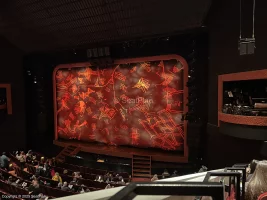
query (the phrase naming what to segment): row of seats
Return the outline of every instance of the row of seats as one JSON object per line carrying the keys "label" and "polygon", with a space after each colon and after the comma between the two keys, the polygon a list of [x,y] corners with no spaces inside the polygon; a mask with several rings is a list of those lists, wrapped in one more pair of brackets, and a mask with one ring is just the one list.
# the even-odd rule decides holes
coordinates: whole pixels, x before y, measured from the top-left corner
{"label": "row of seats", "polygon": [[[77,172],[78,171],[82,174],[87,174],[102,175],[102,176],[108,173],[108,171],[107,170],[95,169],[83,166],[75,165],[67,163],[59,162],[57,162],[57,167],[59,167],[63,168]],[[119,172],[121,173],[116,173],[118,174],[124,178],[124,179],[128,179],[129,178],[129,174],[126,172]],[[115,172],[109,172],[113,174]]]}
{"label": "row of seats", "polygon": [[[85,173],[81,173],[81,174],[84,179],[95,180],[95,179],[98,175],[102,175],[103,177],[105,174],[103,175],[102,173],[100,174],[95,174]],[[125,183],[129,182],[129,177],[128,173],[118,173],[118,175],[123,177]],[[53,167],[55,171],[61,174],[63,174],[65,169],[67,168],[55,167]],[[72,169],[67,169],[68,172],[67,175],[71,175],[76,171],[70,170]],[[114,174],[116,175],[116,173],[115,173],[111,171],[112,172],[109,172],[107,173]],[[116,182],[115,179],[114,182]]]}

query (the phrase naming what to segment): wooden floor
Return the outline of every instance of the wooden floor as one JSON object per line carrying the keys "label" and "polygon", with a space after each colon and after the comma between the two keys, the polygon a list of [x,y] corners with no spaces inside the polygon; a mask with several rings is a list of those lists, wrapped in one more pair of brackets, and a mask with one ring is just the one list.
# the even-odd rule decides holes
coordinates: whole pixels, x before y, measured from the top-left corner
{"label": "wooden floor", "polygon": [[54,140],[54,144],[58,146],[65,147],[70,145],[75,146],[79,146],[81,147],[81,151],[86,152],[111,156],[127,158],[132,158],[132,155],[140,155],[151,156],[152,161],[166,162],[179,163],[188,163],[188,158],[183,155],[183,152],[171,151],[166,151],[158,149],[145,149],[130,147],[119,146],[119,147],[93,143],[86,143],[75,141],[61,140]]}

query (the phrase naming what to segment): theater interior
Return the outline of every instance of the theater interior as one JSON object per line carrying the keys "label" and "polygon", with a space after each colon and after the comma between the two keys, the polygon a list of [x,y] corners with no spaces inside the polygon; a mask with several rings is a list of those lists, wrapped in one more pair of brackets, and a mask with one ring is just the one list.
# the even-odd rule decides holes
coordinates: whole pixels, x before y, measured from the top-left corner
{"label": "theater interior", "polygon": [[182,0],[131,0],[0,0],[0,191],[1,199],[37,199],[42,200],[53,199],[72,200],[76,199],[105,200],[141,200],[204,199],[227,200],[267,200],[267,61],[265,53],[267,52],[266,1],[246,0]]}

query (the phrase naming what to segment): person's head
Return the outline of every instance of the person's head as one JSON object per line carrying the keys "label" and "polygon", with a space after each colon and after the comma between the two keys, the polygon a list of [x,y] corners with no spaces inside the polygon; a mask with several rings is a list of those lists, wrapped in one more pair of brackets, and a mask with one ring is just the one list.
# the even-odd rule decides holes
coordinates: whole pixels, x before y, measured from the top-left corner
{"label": "person's head", "polygon": [[11,182],[13,181],[13,177],[11,176],[9,176],[8,181]]}
{"label": "person's head", "polygon": [[3,152],[2,155],[6,155],[6,152]]}
{"label": "person's head", "polygon": [[174,170],[173,174],[177,174],[177,172],[178,171]]}
{"label": "person's head", "polygon": [[111,188],[110,184],[108,184],[105,189],[107,189]]}
{"label": "person's head", "polygon": [[54,174],[57,176],[59,176],[59,173],[57,172]]}
{"label": "person's head", "polygon": [[25,155],[24,151],[21,151],[21,155]]}
{"label": "person's head", "polygon": [[154,179],[158,178],[158,175],[156,174],[155,173],[153,177]]}
{"label": "person's head", "polygon": [[68,170],[65,169],[63,172],[63,174],[68,174]]}
{"label": "person's head", "polygon": [[68,183],[66,182],[64,182],[63,185],[63,187],[67,187]]}
{"label": "person's head", "polygon": [[38,186],[39,184],[38,180],[36,178],[35,181],[34,179],[32,183],[33,185],[34,186]]}
{"label": "person's head", "polygon": [[256,168],[250,180],[247,184],[247,189],[246,194],[247,198],[245,199],[257,199],[258,197],[262,192],[263,191],[267,191],[267,186],[266,182],[267,178],[267,161],[259,161],[256,166]]}
{"label": "person's head", "polygon": [[32,154],[32,150],[29,150],[28,153],[29,154],[31,155]]}

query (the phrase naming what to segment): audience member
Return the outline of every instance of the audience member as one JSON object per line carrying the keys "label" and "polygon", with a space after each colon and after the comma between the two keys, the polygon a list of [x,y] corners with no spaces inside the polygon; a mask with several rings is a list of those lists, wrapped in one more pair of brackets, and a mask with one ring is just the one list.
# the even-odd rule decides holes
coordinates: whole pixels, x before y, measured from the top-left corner
{"label": "audience member", "polygon": [[198,172],[199,173],[205,172],[209,170],[208,169],[206,166],[202,165]]}
{"label": "audience member", "polygon": [[9,169],[9,163],[10,159],[7,157],[5,152],[3,152],[1,157],[0,158],[0,168],[7,170]]}
{"label": "audience member", "polygon": [[164,179],[165,178],[169,178],[170,176],[170,175],[167,169],[166,168],[162,174],[162,178]]}
{"label": "audience member", "polygon": [[80,172],[74,172],[74,177],[77,178],[82,178],[82,175],[81,177]]}
{"label": "audience member", "polygon": [[23,170],[26,162],[26,156],[24,152],[25,151],[21,151],[19,155],[18,153],[16,157],[20,162],[20,166]]}
{"label": "audience member", "polygon": [[26,155],[26,162],[28,163],[32,163],[33,161],[33,155],[31,150],[30,149]]}
{"label": "audience member", "polygon": [[63,183],[62,182],[62,179],[57,171],[54,176],[53,175],[52,180],[59,182]]}
{"label": "audience member", "polygon": [[40,164],[39,161],[36,168],[36,170],[35,175],[38,176],[42,176],[43,174],[43,168]]}
{"label": "audience member", "polygon": [[51,166],[47,163],[49,162],[45,162],[43,170],[44,174],[45,177],[50,178],[51,178]]}
{"label": "audience member", "polygon": [[106,189],[110,189],[111,187],[111,185],[109,184],[104,188]]}
{"label": "audience member", "polygon": [[106,174],[106,176],[105,181],[108,182],[106,183],[113,182],[113,177],[111,173],[107,173],[109,174]]}
{"label": "audience member", "polygon": [[178,175],[176,170],[172,173],[171,177],[176,177]]}
{"label": "audience member", "polygon": [[119,182],[118,180],[117,184],[125,185],[125,184],[124,180],[122,176],[119,176]]}
{"label": "audience member", "polygon": [[40,193],[39,183],[38,180],[33,180],[32,182],[32,186],[31,184],[28,189],[29,193],[29,194],[34,195],[39,195]]}
{"label": "audience member", "polygon": [[151,181],[153,182],[159,179],[158,178],[157,174],[156,173],[152,178]]}
{"label": "audience member", "polygon": [[48,198],[48,197],[41,193],[38,195],[38,199],[35,200],[47,200]]}
{"label": "audience member", "polygon": [[68,184],[73,185],[77,185],[77,178],[74,177],[73,180]]}
{"label": "audience member", "polygon": [[18,179],[14,182],[10,184],[14,186],[19,186],[20,182],[20,179]]}
{"label": "audience member", "polygon": [[97,175],[95,181],[102,182],[103,182],[103,177],[101,175]]}
{"label": "audience member", "polygon": [[64,182],[61,188],[61,190],[66,191],[70,191],[70,187],[69,189],[68,184],[67,182]]}
{"label": "audience member", "polygon": [[57,188],[61,189],[62,185],[63,186],[61,182],[59,182]]}
{"label": "audience member", "polygon": [[7,181],[8,184],[12,184],[13,182],[13,177],[11,176],[10,175]]}
{"label": "audience member", "polygon": [[51,176],[52,178],[55,174],[55,171],[52,167],[51,172]]}
{"label": "audience member", "polygon": [[68,174],[68,170],[66,169],[64,169],[63,174],[66,175]]}

